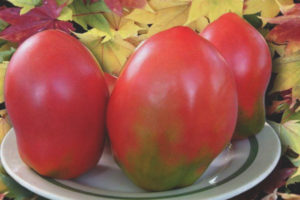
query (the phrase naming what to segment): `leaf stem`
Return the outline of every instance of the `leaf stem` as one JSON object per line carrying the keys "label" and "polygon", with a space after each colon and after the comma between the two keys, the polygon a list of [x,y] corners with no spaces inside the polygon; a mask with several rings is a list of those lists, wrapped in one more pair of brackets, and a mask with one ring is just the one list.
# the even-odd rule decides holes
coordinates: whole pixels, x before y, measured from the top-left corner
{"label": "leaf stem", "polygon": [[98,12],[93,12],[85,13],[77,14],[73,15],[73,17],[84,16],[97,14],[101,14],[105,13],[100,11]]}

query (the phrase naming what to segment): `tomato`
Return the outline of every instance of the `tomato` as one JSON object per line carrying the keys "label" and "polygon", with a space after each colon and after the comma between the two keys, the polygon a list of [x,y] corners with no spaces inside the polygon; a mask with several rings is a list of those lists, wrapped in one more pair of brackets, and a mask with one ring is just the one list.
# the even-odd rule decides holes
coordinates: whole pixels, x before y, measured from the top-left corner
{"label": "tomato", "polygon": [[237,126],[233,137],[236,139],[241,139],[256,134],[263,128],[265,121],[265,116],[264,97],[271,74],[271,58],[268,46],[260,33],[243,19],[234,13],[227,13],[206,27],[201,34],[205,38],[212,42],[225,58],[233,72],[236,80],[238,92],[238,101],[239,105]]}
{"label": "tomato", "polygon": [[231,138],[234,130],[237,114],[237,97],[235,81],[224,59],[217,51],[214,46],[187,27],[176,27],[157,34],[145,41],[133,54],[125,66],[116,84],[109,101],[107,115],[107,125],[113,153],[121,167],[133,182],[146,190],[158,191],[181,187],[189,185],[196,181],[215,157],[220,153]]}
{"label": "tomato", "polygon": [[103,74],[94,58],[84,46],[76,39],[65,33],[55,30],[48,30],[34,35],[20,45],[10,61],[5,78],[5,97],[7,110],[12,122],[16,135],[19,154],[25,163],[42,175],[64,179],[76,177],[95,165],[101,156],[104,140],[105,114],[108,97],[108,91]]}

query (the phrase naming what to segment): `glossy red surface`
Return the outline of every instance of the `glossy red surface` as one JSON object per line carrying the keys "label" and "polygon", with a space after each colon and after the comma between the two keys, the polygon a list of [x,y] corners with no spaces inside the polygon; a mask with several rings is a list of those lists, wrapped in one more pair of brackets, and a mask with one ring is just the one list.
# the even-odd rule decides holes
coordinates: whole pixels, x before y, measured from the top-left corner
{"label": "glossy red surface", "polygon": [[107,125],[114,155],[124,170],[135,183],[148,190],[156,191],[185,186],[191,184],[200,176],[211,161],[221,152],[232,136],[236,121],[237,113],[237,96],[234,78],[222,56],[217,52],[214,46],[187,27],[176,27],[157,34],[147,40],[135,52],[127,63],[116,84],[110,99],[107,114]]}
{"label": "glossy red surface", "polygon": [[28,39],[21,45],[13,56],[9,64],[5,80],[5,99],[8,113],[16,133],[19,152],[24,162],[42,175],[58,178],[71,178],[76,177],[95,165],[99,159],[102,151],[104,139],[105,114],[108,97],[108,92],[103,73],[94,59],[86,48],[76,39],[62,32],[54,30],[49,30],[37,34]]}
{"label": "glossy red surface", "polygon": [[236,14],[232,13],[227,13],[206,27],[200,35],[212,42],[224,57],[228,63],[234,74],[236,80],[238,92],[239,113],[236,131],[235,130],[234,138],[244,138],[258,133],[264,125],[265,119],[264,97],[271,74],[271,56],[266,42],[261,34],[257,30]]}

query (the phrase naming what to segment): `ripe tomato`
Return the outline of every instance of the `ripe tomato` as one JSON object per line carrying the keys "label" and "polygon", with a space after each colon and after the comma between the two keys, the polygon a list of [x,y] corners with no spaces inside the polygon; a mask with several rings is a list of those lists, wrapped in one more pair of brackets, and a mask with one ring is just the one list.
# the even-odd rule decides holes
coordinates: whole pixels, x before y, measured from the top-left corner
{"label": "ripe tomato", "polygon": [[48,30],[37,34],[25,41],[18,49],[13,56],[8,67],[5,80],[5,97],[7,109],[16,133],[18,147],[20,155],[24,162],[39,173],[43,175],[58,178],[74,178],[95,165],[99,159],[102,151],[104,140],[104,127],[105,113],[108,96],[108,90],[101,69],[87,49],[76,39],[62,32],[54,30]]}
{"label": "ripe tomato", "polygon": [[206,27],[201,34],[202,36],[212,42],[225,58],[233,72],[236,80],[238,92],[238,101],[239,105],[237,126],[233,137],[236,139],[244,138],[256,134],[263,128],[265,121],[265,116],[264,97],[271,73],[271,58],[268,46],[260,33],[243,19],[234,13],[227,13]]}
{"label": "ripe tomato", "polygon": [[157,34],[145,41],[136,51],[127,63],[116,84],[109,102],[107,116],[107,125],[113,152],[120,165],[128,176],[138,185],[147,190],[157,191],[190,185],[199,178],[212,160],[221,152],[232,136],[236,121],[237,113],[237,98],[235,81],[224,59],[217,51],[214,46],[187,27],[176,27]]}

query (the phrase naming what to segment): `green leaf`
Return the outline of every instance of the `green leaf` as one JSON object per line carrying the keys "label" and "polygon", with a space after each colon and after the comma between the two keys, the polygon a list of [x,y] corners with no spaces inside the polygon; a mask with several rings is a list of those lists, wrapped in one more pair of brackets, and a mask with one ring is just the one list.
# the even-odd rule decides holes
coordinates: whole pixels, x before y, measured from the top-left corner
{"label": "green leaf", "polygon": [[[294,158],[293,158],[289,156],[288,157],[294,165],[299,167],[300,165],[300,156],[299,158],[300,152],[300,121],[299,119],[297,120],[290,120],[282,123],[278,123],[270,121],[269,120],[270,125],[274,128],[280,138],[283,149],[284,153],[285,152],[289,149],[290,149],[297,154],[298,154],[298,157]],[[299,115],[298,112],[297,115]]]}
{"label": "green leaf", "polygon": [[0,19],[0,31],[4,30],[8,25],[9,24],[4,21]]}
{"label": "green leaf", "polygon": [[287,181],[286,185],[292,184],[298,182],[299,184],[300,180],[300,166],[296,171]]}
{"label": "green leaf", "polygon": [[98,29],[105,32],[109,32],[109,24],[106,19],[102,14],[104,12],[110,12],[103,0],[90,4],[85,5],[82,0],[75,0],[70,6],[73,11],[73,20],[80,25],[86,30],[88,30],[88,26],[90,26]]}
{"label": "green leaf", "polygon": [[8,175],[4,169],[0,163],[0,185],[1,193],[6,195],[4,196],[15,200],[46,200],[45,198],[38,196],[30,191],[23,187],[19,184],[13,179]]}
{"label": "green leaf", "polygon": [[8,194],[6,196],[10,198],[14,198],[16,200],[23,200],[31,198],[36,195],[34,194],[28,190],[24,188],[15,181],[12,178],[5,174],[0,174],[0,181],[6,186],[8,190]]}
{"label": "green leaf", "polygon": [[67,21],[71,21],[73,18],[73,10],[70,8],[66,6],[67,7],[64,7],[59,17],[58,16],[58,20]]}
{"label": "green leaf", "polygon": [[18,7],[21,7],[22,8],[20,13],[21,15],[26,13],[32,9],[36,6],[40,4],[42,0],[7,0],[10,2],[14,5]]}
{"label": "green leaf", "polygon": [[288,118],[286,119],[289,120],[300,120],[300,111],[290,114]]}
{"label": "green leaf", "polygon": [[0,63],[4,61],[6,61],[10,60],[11,57],[16,50],[14,47],[10,47],[10,48],[9,50],[1,51],[0,52]]}
{"label": "green leaf", "polygon": [[56,1],[59,6],[66,3],[68,5],[72,4],[73,2],[73,0],[56,0]]}
{"label": "green leaf", "polygon": [[[58,20],[67,21],[72,21],[73,19],[73,11],[70,7],[66,6],[64,6],[61,12],[59,18],[58,16]],[[60,7],[61,5],[67,3],[65,4],[69,5],[73,3],[73,0],[56,0],[56,1]]]}
{"label": "green leaf", "polygon": [[261,19],[258,17],[260,17],[260,13],[255,13],[257,14],[251,14],[242,16],[249,22],[247,23],[249,23],[257,29],[259,29],[262,25],[263,24]]}

